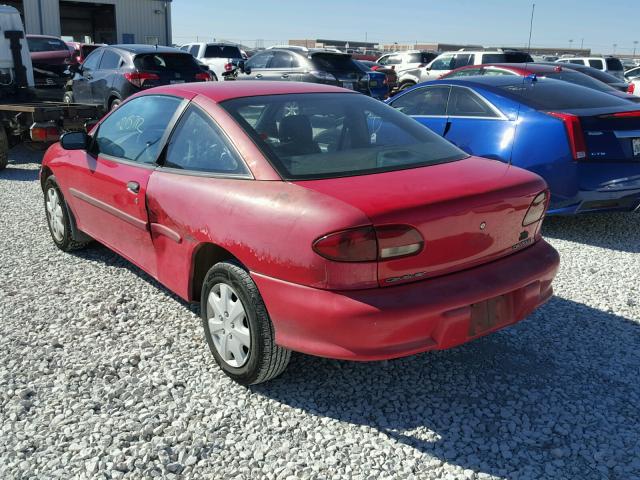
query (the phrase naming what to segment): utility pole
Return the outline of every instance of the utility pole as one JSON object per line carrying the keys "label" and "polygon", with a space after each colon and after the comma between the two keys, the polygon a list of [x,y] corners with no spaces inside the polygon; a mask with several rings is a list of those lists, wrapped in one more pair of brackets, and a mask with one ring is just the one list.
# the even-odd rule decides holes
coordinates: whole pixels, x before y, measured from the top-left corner
{"label": "utility pole", "polygon": [[581,39],[581,44],[580,48],[582,51],[584,43],[584,38]]}
{"label": "utility pole", "polygon": [[535,7],[535,2],[532,6],[531,16],[530,23],[529,37],[528,44],[528,53],[532,52],[531,51],[531,46],[532,30],[534,17]]}
{"label": "utility pole", "polygon": [[638,42],[638,40],[634,40],[636,41],[633,41],[634,45],[633,50],[633,57],[635,57],[636,53],[636,49]]}
{"label": "utility pole", "polygon": [[617,46],[618,46],[617,43],[614,43],[613,46],[613,55],[615,55]]}

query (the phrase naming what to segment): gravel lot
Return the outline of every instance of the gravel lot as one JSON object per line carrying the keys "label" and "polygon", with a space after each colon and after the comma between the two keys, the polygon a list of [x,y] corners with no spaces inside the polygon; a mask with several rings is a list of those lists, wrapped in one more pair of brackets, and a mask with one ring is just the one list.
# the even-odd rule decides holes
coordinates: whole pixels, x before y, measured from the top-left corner
{"label": "gravel lot", "polygon": [[197,309],[181,301],[130,264],[98,244],[75,254],[63,254],[54,247],[47,230],[37,176],[40,154],[21,150],[12,152],[12,163],[0,176],[0,478],[281,478],[374,479],[385,478],[640,479],[640,216],[627,214],[548,219],[544,232],[563,257],[554,299],[520,325],[450,351],[431,353],[389,362],[359,364],[295,355],[286,373],[271,384],[246,389],[233,383],[220,373],[206,348]]}

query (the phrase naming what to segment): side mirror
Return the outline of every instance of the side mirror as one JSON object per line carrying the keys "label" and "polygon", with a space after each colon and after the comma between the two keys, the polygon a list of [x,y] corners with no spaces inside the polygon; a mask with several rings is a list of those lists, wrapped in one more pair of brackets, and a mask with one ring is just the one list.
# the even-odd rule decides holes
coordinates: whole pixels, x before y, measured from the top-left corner
{"label": "side mirror", "polygon": [[244,60],[240,60],[239,62],[238,60],[237,68],[242,72],[246,74],[250,74],[252,72],[251,71],[250,67],[247,66],[245,61]]}
{"label": "side mirror", "polygon": [[89,139],[88,135],[84,132],[67,132],[61,136],[60,141],[62,148],[66,150],[82,150],[87,149],[89,143]]}

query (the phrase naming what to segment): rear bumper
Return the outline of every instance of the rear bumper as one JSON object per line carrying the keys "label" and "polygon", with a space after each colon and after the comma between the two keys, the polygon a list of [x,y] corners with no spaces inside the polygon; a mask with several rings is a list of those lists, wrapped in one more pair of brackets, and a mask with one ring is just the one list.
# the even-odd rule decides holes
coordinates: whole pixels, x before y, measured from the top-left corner
{"label": "rear bumper", "polygon": [[577,196],[570,200],[560,204],[552,205],[546,215],[569,215],[581,213],[616,211],[624,211],[628,212],[640,209],[640,188],[630,190],[621,190],[609,191],[605,190],[597,191],[580,191]]}
{"label": "rear bumper", "polygon": [[[324,357],[353,360],[379,360],[406,356],[429,350],[450,348],[487,334],[523,319],[552,295],[551,283],[557,271],[559,263],[558,253],[543,239],[534,245],[520,252],[482,266],[436,278],[392,287],[353,291],[328,291],[286,282],[254,273],[252,275],[261,293],[275,327],[276,341],[279,345],[296,351]],[[477,315],[478,305],[483,309],[484,301],[500,297],[500,313],[479,326]]]}

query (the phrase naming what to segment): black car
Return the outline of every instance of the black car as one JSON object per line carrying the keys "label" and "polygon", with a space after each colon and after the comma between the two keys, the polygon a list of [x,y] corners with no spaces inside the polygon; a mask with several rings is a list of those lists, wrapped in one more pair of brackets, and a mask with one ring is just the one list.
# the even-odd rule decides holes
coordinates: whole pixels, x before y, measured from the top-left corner
{"label": "black car", "polygon": [[559,65],[564,69],[571,69],[587,75],[596,79],[622,92],[627,92],[628,84],[617,77],[611,74],[589,66],[579,64],[569,63],[545,62],[538,62],[540,63],[555,66]]}
{"label": "black car", "polygon": [[88,56],[82,65],[75,66],[74,78],[69,84],[63,100],[68,103],[79,103],[102,104],[107,109],[115,108],[126,98],[144,89],[169,84],[212,80],[210,74],[201,67],[191,55],[175,48],[144,45],[114,45],[97,49]]}
{"label": "black car", "polygon": [[369,83],[370,79],[365,69],[357,64],[350,55],[330,50],[321,50],[291,49],[280,48],[278,49],[268,49],[257,53],[244,62],[240,62],[235,76],[236,80],[265,80],[298,81],[336,85],[370,95]]}

